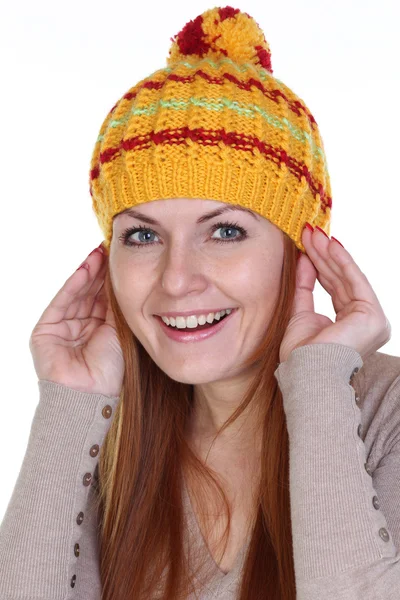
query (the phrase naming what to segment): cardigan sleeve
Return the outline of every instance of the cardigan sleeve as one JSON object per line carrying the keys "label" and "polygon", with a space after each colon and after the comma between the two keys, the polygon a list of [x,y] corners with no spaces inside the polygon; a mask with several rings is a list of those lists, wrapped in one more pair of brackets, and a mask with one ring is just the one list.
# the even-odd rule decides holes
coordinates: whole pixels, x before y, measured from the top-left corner
{"label": "cardigan sleeve", "polygon": [[[350,347],[334,343],[307,345],[295,349],[284,363],[280,363],[275,373],[282,394],[289,438],[289,461],[290,499],[297,600],[398,600],[400,596],[400,554],[394,543],[393,534],[396,529],[396,539],[400,539],[400,396],[396,399],[397,411],[393,410],[391,424],[391,443],[386,445],[384,458],[373,474],[367,461],[365,445],[359,434],[361,412],[355,400],[355,391],[351,384],[352,375],[364,365],[359,353]],[[391,386],[391,394],[400,386]],[[386,430],[378,434],[385,438]]]}
{"label": "cardigan sleeve", "polygon": [[119,398],[102,395],[81,392],[47,380],[38,380],[40,398],[35,412],[25,455],[15,486],[0,527],[0,600],[100,600],[101,594],[97,550],[97,525],[95,508],[92,501],[95,496],[95,473],[101,446],[112,422]]}

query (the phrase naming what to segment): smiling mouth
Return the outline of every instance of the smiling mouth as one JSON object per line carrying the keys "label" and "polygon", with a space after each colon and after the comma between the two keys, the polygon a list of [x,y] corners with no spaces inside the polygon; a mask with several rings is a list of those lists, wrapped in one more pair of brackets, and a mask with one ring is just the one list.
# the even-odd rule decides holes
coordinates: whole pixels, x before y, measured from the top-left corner
{"label": "smiling mouth", "polygon": [[218,320],[214,320],[211,324],[207,322],[203,325],[198,325],[194,328],[187,327],[183,328],[179,328],[175,326],[168,325],[163,321],[162,321],[161,317],[157,316],[155,317],[160,319],[163,325],[171,329],[172,330],[183,332],[192,332],[204,329],[208,329],[211,328],[219,323],[229,316],[230,315],[226,314]]}

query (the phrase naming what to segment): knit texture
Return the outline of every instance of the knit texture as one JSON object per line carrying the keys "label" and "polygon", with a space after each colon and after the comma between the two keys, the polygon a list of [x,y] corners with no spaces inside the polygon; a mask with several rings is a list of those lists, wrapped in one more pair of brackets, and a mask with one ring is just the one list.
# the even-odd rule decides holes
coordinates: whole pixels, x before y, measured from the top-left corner
{"label": "knit texture", "polygon": [[[400,357],[376,352],[363,359],[354,349],[340,344],[312,344],[295,349],[287,361],[280,364],[274,374],[281,389],[288,428],[292,535],[297,600],[399,600],[400,596],[400,409]],[[99,454],[90,452],[94,446],[102,447],[115,415],[119,398],[81,392],[51,381],[39,380],[40,393],[23,462],[0,528],[0,600],[101,600],[100,541],[96,506]],[[199,549],[209,555],[193,583],[206,580],[198,595],[191,595],[187,600],[238,600],[249,537],[228,574],[223,572],[207,549],[189,499],[183,503],[187,524],[184,539],[184,551],[192,569],[197,566]],[[12,399],[3,393],[5,403],[21,396],[20,380],[14,380]],[[257,590],[256,598],[271,598],[270,590]],[[126,598],[122,590],[115,590],[116,598]],[[90,473],[93,477],[92,485],[87,485]]]}
{"label": "knit texture", "polygon": [[172,39],[166,68],[159,69],[130,88],[112,108],[103,122],[92,155],[90,173],[90,189],[93,209],[105,238],[103,244],[108,250],[112,239],[112,220],[115,215],[138,204],[168,198],[193,198],[214,200],[248,208],[269,220],[289,236],[301,251],[306,252],[300,238],[306,221],[322,228],[329,236],[332,203],[330,181],[322,139],[315,119],[303,101],[283,83],[273,76],[270,47],[260,27],[250,15],[232,7],[209,9],[188,23]]}

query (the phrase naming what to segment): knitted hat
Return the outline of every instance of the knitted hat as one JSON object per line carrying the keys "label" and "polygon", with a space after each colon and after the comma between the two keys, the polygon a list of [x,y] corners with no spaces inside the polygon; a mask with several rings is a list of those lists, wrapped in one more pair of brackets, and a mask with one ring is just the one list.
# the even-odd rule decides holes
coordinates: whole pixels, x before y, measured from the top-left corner
{"label": "knitted hat", "polygon": [[273,76],[270,48],[260,27],[250,15],[232,7],[209,9],[188,23],[172,39],[166,68],[159,69],[136,84],[112,107],[103,123],[91,157],[90,190],[93,208],[105,238],[103,244],[108,250],[111,242],[113,217],[125,209],[154,200],[173,198],[195,198],[213,200],[246,207],[266,218],[289,236],[301,251],[306,252],[300,238],[306,221],[321,228],[330,236],[331,188],[323,144],[315,119],[306,106],[287,86]]}

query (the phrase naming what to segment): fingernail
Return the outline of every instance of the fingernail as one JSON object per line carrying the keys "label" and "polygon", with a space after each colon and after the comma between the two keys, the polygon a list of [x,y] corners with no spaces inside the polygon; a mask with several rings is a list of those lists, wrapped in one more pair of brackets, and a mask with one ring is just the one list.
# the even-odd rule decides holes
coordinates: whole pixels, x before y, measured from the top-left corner
{"label": "fingernail", "polygon": [[86,268],[85,269],[89,270],[88,265],[87,263],[83,263],[83,264],[79,266],[81,267],[77,267],[79,268],[75,270],[78,270],[82,268]]}
{"label": "fingernail", "polygon": [[316,226],[316,229],[323,233],[328,239],[330,239],[326,232],[318,226]]}
{"label": "fingernail", "polygon": [[341,244],[341,242],[333,236],[330,237],[337,242],[344,248],[343,244]]}
{"label": "fingernail", "polygon": [[304,231],[304,228],[308,228],[309,230],[313,232],[314,230],[313,226],[307,222],[306,223],[303,229]]}
{"label": "fingernail", "polygon": [[92,251],[89,255],[90,257],[93,253],[97,252],[101,252],[99,253],[104,254],[103,248],[102,250],[100,247],[98,247],[93,250]]}
{"label": "fingernail", "polygon": [[98,247],[98,250],[104,254],[104,248],[102,244],[104,243],[102,241],[101,243]]}

